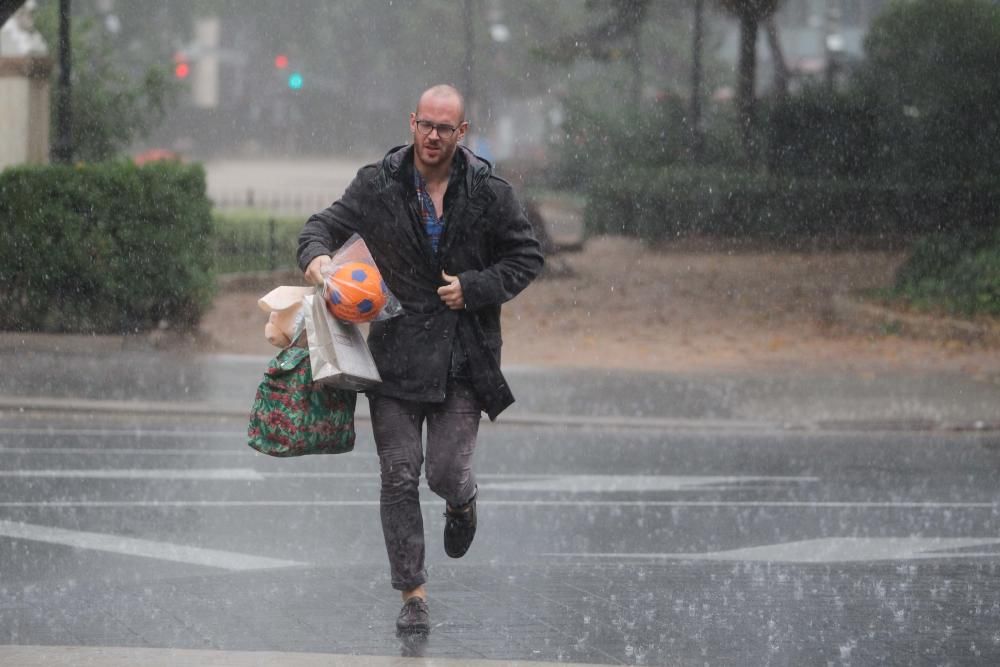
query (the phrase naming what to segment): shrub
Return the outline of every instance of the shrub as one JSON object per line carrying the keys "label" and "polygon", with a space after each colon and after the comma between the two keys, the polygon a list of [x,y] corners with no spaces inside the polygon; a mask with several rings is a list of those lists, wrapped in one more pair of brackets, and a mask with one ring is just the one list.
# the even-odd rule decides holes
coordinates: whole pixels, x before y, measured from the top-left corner
{"label": "shrub", "polygon": [[768,114],[767,167],[772,174],[804,178],[853,178],[867,176],[874,166],[876,139],[876,116],[859,98],[825,89],[810,88],[797,95],[776,102]]}
{"label": "shrub", "polygon": [[880,169],[891,179],[904,180],[918,178],[952,180],[987,177],[1000,171],[1000,7],[990,0],[917,0],[891,3],[873,24],[864,43],[867,57],[854,80],[854,88],[877,113]]}
{"label": "shrub", "polygon": [[140,167],[122,162],[75,166],[29,166],[12,168],[0,173],[0,220],[3,226],[0,242],[0,328],[8,330],[60,332],[118,333],[139,331],[162,325],[181,327],[194,325],[210,302],[214,282],[211,270],[211,216],[202,167],[163,162]]}
{"label": "shrub", "polygon": [[951,234],[936,234],[924,238],[915,243],[910,254],[898,271],[892,295],[918,308],[940,310],[963,316],[1000,316],[1000,230],[984,233],[973,230],[964,230]]}
{"label": "shrub", "polygon": [[653,243],[688,235],[701,235],[750,240],[765,240],[794,248],[819,242],[859,239],[889,241],[968,226],[980,230],[992,227],[1000,201],[1000,184],[967,184],[893,185],[869,181],[777,178],[760,173],[697,169],[630,169],[592,186],[585,215],[586,230],[591,234],[622,234]]}
{"label": "shrub", "polygon": [[[136,139],[145,138],[161,123],[181,91],[180,85],[171,78],[167,67],[156,49],[130,49],[128,53],[116,53],[102,25],[92,17],[75,15],[71,27],[73,66],[71,70],[72,93],[69,97],[73,122],[73,149],[76,159],[91,161],[109,160],[123,153]],[[37,27],[49,45],[59,44],[57,3],[44,3],[37,15]],[[52,102],[55,109],[62,91],[60,87],[52,85]],[[58,136],[56,113],[51,114],[51,132],[53,137]]]}

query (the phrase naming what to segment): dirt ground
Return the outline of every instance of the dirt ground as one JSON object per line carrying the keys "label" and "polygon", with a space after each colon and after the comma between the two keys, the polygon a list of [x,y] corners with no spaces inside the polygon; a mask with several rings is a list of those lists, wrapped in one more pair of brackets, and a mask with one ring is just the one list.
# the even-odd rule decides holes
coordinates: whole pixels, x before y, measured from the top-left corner
{"label": "dirt ground", "polygon": [[[625,238],[591,238],[582,251],[558,254],[549,262],[555,273],[537,281],[503,309],[504,364],[593,367],[678,372],[718,371],[739,369],[833,367],[867,373],[886,367],[952,370],[985,377],[1000,378],[1000,348],[948,340],[922,340],[863,330],[835,318],[832,303],[834,295],[887,285],[903,256],[898,253],[866,251],[807,253],[762,251],[719,252],[700,248],[697,242],[656,251]],[[262,338],[266,315],[256,307],[256,300],[271,287],[248,283],[245,290],[232,286],[221,292],[200,328],[216,352],[270,355],[275,350]]]}

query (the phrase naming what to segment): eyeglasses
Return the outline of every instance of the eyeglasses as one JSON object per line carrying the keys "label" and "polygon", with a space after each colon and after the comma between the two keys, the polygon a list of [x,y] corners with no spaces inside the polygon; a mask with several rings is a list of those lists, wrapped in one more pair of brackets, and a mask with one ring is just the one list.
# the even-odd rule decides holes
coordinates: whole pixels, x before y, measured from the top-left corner
{"label": "eyeglasses", "polygon": [[430,134],[432,130],[436,130],[439,137],[443,140],[447,140],[451,138],[458,128],[447,124],[436,124],[426,120],[416,120],[415,124],[420,134],[426,136]]}

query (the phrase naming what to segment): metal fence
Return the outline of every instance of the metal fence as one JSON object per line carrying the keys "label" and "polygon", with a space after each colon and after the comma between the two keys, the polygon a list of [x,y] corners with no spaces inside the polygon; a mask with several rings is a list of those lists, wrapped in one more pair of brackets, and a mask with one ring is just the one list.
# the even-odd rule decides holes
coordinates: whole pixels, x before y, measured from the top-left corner
{"label": "metal fence", "polygon": [[252,188],[241,190],[230,190],[210,191],[209,196],[215,208],[221,211],[244,210],[253,210],[280,216],[296,215],[307,216],[328,207],[334,201],[328,193],[315,190],[291,191],[271,191]]}

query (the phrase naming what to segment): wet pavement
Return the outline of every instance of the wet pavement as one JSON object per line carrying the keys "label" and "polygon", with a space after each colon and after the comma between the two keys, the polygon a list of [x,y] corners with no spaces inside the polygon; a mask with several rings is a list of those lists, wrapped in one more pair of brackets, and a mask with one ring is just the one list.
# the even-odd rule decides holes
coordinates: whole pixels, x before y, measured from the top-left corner
{"label": "wet pavement", "polygon": [[[876,429],[883,428],[977,430],[1000,428],[1000,380],[971,374],[871,368],[861,371],[776,369],[766,372],[639,373],[627,371],[507,367],[505,371],[518,400],[502,417],[505,422],[608,423],[671,426],[758,428],[813,429]],[[88,409],[128,409],[131,403],[145,411],[182,409],[197,413],[243,415],[248,408],[268,358],[245,355],[195,355],[185,351],[156,351],[144,339],[74,336],[27,336],[0,333],[0,406],[67,409],[78,403]]]}
{"label": "wet pavement", "polygon": [[1000,461],[999,388],[961,375],[681,376],[509,368],[518,404],[481,433],[479,448],[480,530],[470,553],[457,562],[443,555],[443,504],[424,488],[432,631],[426,641],[402,641],[392,631],[399,602],[390,587],[378,519],[378,477],[369,424],[361,419],[354,453],[279,461],[255,454],[246,445],[244,417],[265,359],[161,353],[108,342],[42,338],[5,348],[0,400],[0,664],[148,664],[411,664],[472,665],[474,660],[664,665],[743,664],[998,664],[1000,657],[1000,499],[995,482]]}

